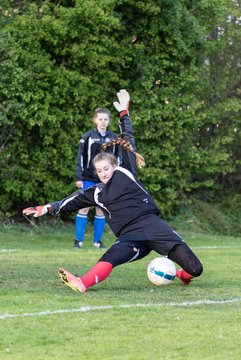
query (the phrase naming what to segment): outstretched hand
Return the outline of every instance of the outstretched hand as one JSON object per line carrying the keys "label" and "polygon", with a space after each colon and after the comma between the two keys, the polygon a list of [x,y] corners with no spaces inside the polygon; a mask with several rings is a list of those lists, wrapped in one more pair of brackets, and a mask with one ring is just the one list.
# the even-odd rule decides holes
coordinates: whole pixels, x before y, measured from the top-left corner
{"label": "outstretched hand", "polygon": [[128,112],[130,100],[130,96],[128,92],[124,89],[121,89],[117,94],[118,101],[114,102],[113,103],[114,106],[119,113],[123,111],[127,111]]}
{"label": "outstretched hand", "polygon": [[23,214],[28,215],[32,215],[36,218],[46,214],[48,213],[48,208],[49,208],[52,206],[48,204],[47,205],[32,207],[27,208],[22,211]]}

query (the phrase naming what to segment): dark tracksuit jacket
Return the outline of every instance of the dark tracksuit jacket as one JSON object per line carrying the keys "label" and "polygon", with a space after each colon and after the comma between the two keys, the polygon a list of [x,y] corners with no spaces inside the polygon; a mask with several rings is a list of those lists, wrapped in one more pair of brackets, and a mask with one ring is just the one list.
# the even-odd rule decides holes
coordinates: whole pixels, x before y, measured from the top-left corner
{"label": "dark tracksuit jacket", "polygon": [[[127,150],[122,149],[122,161],[120,166],[117,166],[111,179],[105,184],[98,184],[86,190],[79,190],[60,201],[52,203],[50,213],[55,214],[63,212],[73,212],[85,207],[99,206],[103,212],[110,227],[113,232],[117,237],[121,235],[123,229],[126,230],[126,226],[134,220],[146,214],[159,214],[159,210],[151,196],[145,188],[137,178],[136,171],[136,159],[134,154]],[[121,125],[120,125],[123,136],[129,140],[133,147],[135,146],[132,127],[129,115],[125,115],[120,119]]]}
{"label": "dark tracksuit jacket", "polygon": [[[95,174],[94,168],[92,164],[92,160],[101,150],[101,145],[102,145],[116,138],[116,134],[108,129],[103,137],[96,128],[94,128],[84,134],[80,141],[79,145],[77,158],[76,165],[76,181],[83,180],[99,182],[99,177]],[[114,154],[119,159],[119,151],[118,147],[114,146],[108,149],[108,151]]]}

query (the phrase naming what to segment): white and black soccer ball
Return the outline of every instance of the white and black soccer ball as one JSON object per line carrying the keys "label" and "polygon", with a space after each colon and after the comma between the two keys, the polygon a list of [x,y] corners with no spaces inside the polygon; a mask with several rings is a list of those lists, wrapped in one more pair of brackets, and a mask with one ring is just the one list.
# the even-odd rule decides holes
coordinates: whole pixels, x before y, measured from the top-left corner
{"label": "white and black soccer ball", "polygon": [[147,268],[147,275],[149,280],[154,284],[159,286],[160,285],[168,285],[172,283],[175,278],[176,272],[176,268],[173,262],[169,259],[165,257],[159,257],[154,259],[149,263],[149,264]]}

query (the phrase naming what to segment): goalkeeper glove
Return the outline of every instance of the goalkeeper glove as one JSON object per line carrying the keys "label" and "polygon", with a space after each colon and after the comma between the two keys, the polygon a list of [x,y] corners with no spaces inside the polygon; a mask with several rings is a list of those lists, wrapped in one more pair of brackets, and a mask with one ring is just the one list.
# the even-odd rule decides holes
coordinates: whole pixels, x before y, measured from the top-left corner
{"label": "goalkeeper glove", "polygon": [[50,206],[52,205],[48,204],[47,205],[32,207],[27,208],[22,211],[24,215],[29,215],[34,214],[32,215],[36,218],[44,215],[48,213],[48,209],[52,207]]}
{"label": "goalkeeper glove", "polygon": [[125,115],[129,115],[129,109],[130,97],[128,92],[124,89],[122,89],[117,93],[118,103],[117,101],[113,103],[114,106],[119,113],[120,113],[120,117],[124,116]]}

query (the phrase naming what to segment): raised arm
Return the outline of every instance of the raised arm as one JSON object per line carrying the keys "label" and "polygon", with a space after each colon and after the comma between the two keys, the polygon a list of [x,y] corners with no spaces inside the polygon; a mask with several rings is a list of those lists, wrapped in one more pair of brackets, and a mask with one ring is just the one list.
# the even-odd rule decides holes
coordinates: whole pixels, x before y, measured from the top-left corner
{"label": "raised arm", "polygon": [[[120,118],[121,139],[126,140],[127,140],[135,152],[136,147],[135,146],[135,141],[130,118],[128,115],[125,115]],[[137,172],[137,168],[136,159],[135,153],[130,151],[129,146],[130,145],[126,146],[122,143],[122,160],[120,164],[121,166],[126,168],[132,172],[134,174],[138,173]]]}
{"label": "raised arm", "polygon": [[122,148],[122,161],[121,165],[129,170],[133,173],[136,173],[137,165],[140,167],[143,167],[145,163],[143,158],[140,154],[136,153],[136,148],[135,143],[134,132],[132,126],[131,120],[129,116],[129,111],[130,97],[128,92],[124,88],[117,93],[118,102],[114,102],[113,104],[119,113],[120,117],[120,129],[121,133],[120,137],[128,142],[128,143],[121,144]]}
{"label": "raised arm", "polygon": [[135,145],[134,138],[134,133],[129,115],[130,96],[128,92],[124,89],[121,89],[117,94],[118,101],[115,101],[113,104],[116,109],[119,113],[120,119],[120,127],[121,133],[125,139],[125,137],[130,142],[134,149]]}

